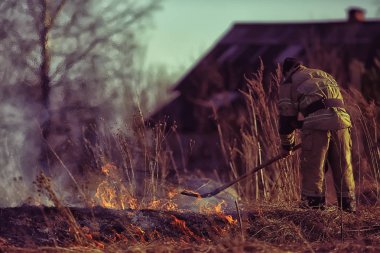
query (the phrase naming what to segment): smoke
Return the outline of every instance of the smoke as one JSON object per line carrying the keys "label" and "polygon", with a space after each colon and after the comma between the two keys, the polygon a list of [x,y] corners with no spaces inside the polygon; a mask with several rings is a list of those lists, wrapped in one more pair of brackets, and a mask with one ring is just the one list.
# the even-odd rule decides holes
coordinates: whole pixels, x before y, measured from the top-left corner
{"label": "smoke", "polygon": [[[84,175],[84,172],[97,169],[93,152],[86,150],[86,144],[99,145],[96,129],[101,118],[108,124],[113,124],[115,118],[124,119],[127,109],[125,96],[133,78],[134,56],[138,47],[136,35],[141,33],[145,21],[159,5],[156,1],[149,1],[139,6],[126,1],[121,4],[107,3],[107,8],[95,4],[91,1],[83,1],[79,4],[67,2],[63,9],[56,4],[51,4],[46,8],[21,1],[16,4],[7,3],[1,6],[0,22],[7,32],[0,36],[0,60],[2,67],[0,76],[0,206],[16,206],[24,203],[41,204],[50,204],[39,197],[33,182],[41,170],[52,179],[53,187],[64,204],[78,204],[78,185],[73,179]],[[39,28],[44,26],[46,22],[34,17],[55,15],[46,34],[41,34]],[[49,76],[48,82],[41,77],[42,66],[49,66],[44,75]],[[44,130],[48,129],[44,134],[47,140],[43,140],[41,128],[45,123],[49,123]],[[44,57],[42,48],[47,49],[49,57]],[[41,154],[46,154],[47,159],[41,159]],[[48,39],[49,43],[40,43]]]}
{"label": "smoke", "polygon": [[[177,204],[179,209],[186,210],[190,210],[194,212],[202,212],[202,210],[212,208],[216,206],[221,203],[223,203],[222,209],[226,212],[231,212],[235,211],[235,200],[240,200],[238,193],[231,187],[230,187],[215,196],[207,198],[194,198],[187,196],[179,194],[174,197],[173,201]],[[185,189],[192,189],[201,194],[212,191],[221,186],[222,183],[213,180],[208,178],[186,178],[182,184]]]}
{"label": "smoke", "polygon": [[35,137],[38,133],[33,125],[35,124],[33,120],[30,116],[31,111],[36,110],[30,105],[26,106],[19,100],[12,96],[7,98],[3,97],[0,107],[0,117],[2,120],[0,127],[0,179],[0,206],[14,206],[19,205],[31,197],[33,184],[33,180],[37,172],[37,163],[38,150],[36,146],[37,143]]}
{"label": "smoke", "polygon": [[[12,207],[24,204],[35,204],[52,205],[44,196],[40,196],[34,183],[37,176],[42,170],[38,161],[40,157],[42,136],[40,127],[40,123],[46,118],[46,114],[35,98],[31,98],[31,92],[33,95],[33,88],[27,87],[14,86],[2,87],[3,95],[0,101],[0,117],[2,120],[0,126],[0,207]],[[55,166],[52,166],[48,171],[43,171],[53,178],[52,184],[62,193],[66,193],[68,190],[62,190],[62,185],[69,189],[69,181],[62,171]],[[67,196],[61,195],[63,199]]]}

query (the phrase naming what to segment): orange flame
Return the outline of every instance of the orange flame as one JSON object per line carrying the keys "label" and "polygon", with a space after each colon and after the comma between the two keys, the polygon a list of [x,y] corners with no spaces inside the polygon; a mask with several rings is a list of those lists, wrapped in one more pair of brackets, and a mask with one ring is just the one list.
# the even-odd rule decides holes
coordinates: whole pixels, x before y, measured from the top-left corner
{"label": "orange flame", "polygon": [[161,202],[160,200],[155,200],[151,201],[148,205],[148,208],[153,209],[154,209],[158,208]]}
{"label": "orange flame", "polygon": [[138,208],[138,203],[136,198],[131,198],[128,200],[129,208],[134,209],[134,210]]}
{"label": "orange flame", "polygon": [[124,209],[128,208],[135,209],[137,208],[137,199],[133,198],[121,180],[116,166],[110,163],[108,163],[102,167],[101,171],[106,177],[98,186],[96,190],[95,197],[100,205],[106,208],[120,209]]}
{"label": "orange flame", "polygon": [[227,220],[229,223],[230,224],[237,224],[237,220],[236,219],[232,219],[234,218],[230,215],[224,215],[224,217],[223,218]]}
{"label": "orange flame", "polygon": [[163,208],[166,210],[171,211],[178,209],[178,205],[172,201],[168,201],[168,202],[164,204]]}
{"label": "orange flame", "polygon": [[238,222],[230,215],[228,215],[224,214],[223,207],[224,204],[225,206],[225,201],[223,200],[217,204],[213,207],[212,208],[208,207],[202,207],[201,205],[200,210],[202,212],[204,212],[209,214],[214,213],[219,217],[225,220],[230,224],[235,224]]}
{"label": "orange flame", "polygon": [[114,172],[112,171],[116,171],[116,166],[112,165],[114,164],[108,163],[101,168],[101,172],[108,176],[110,175],[111,171]]}
{"label": "orange flame", "polygon": [[217,204],[214,208],[214,211],[217,213],[223,213],[222,208],[222,204],[224,204],[224,200],[223,200]]}
{"label": "orange flame", "polygon": [[172,199],[177,195],[178,195],[179,192],[175,189],[171,189],[173,190],[169,190],[168,194],[168,198],[171,199]]}
{"label": "orange flame", "polygon": [[173,218],[173,221],[170,223],[180,228],[185,235],[188,235],[194,238],[195,239],[199,240],[203,239],[201,238],[192,232],[187,226],[185,221],[180,219],[173,215],[170,216]]}
{"label": "orange flame", "polygon": [[106,181],[103,181],[103,182],[99,184],[98,188],[97,188],[95,196],[101,201],[101,205],[104,207],[109,208],[114,208],[118,207],[118,205],[116,197],[117,195],[115,191],[116,190],[111,187],[110,187]]}
{"label": "orange flame", "polygon": [[223,200],[217,204],[214,208],[215,213],[220,217],[224,219],[230,224],[236,224],[237,222],[237,220],[233,219],[234,218],[230,215],[225,215],[222,209],[222,205],[226,202]]}
{"label": "orange flame", "polygon": [[86,226],[84,226],[83,228],[82,226],[82,231],[85,237],[93,243],[94,243],[95,246],[101,249],[104,249],[105,245],[103,243],[99,242],[95,239],[94,238],[92,233],[91,232],[90,228]]}
{"label": "orange flame", "polygon": [[217,204],[214,208],[216,214],[220,217],[224,219],[230,224],[236,224],[237,222],[237,220],[233,219],[234,218],[230,215],[225,215],[222,209],[222,205],[226,202],[223,200],[221,202]]}
{"label": "orange flame", "polygon": [[174,204],[173,198],[180,193],[178,191],[177,189],[170,189],[167,193],[168,198],[169,200],[161,207],[164,209],[170,211],[178,209],[178,206],[175,202]]}

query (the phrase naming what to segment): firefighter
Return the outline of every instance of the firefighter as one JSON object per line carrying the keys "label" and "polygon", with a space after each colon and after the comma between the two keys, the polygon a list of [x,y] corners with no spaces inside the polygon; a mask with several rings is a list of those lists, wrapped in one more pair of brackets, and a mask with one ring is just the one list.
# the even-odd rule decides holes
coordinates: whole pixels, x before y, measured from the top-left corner
{"label": "firefighter", "polygon": [[[282,68],[284,78],[279,90],[279,131],[282,149],[286,155],[290,155],[295,144],[295,128],[301,128],[302,149],[301,158],[302,189],[301,194],[301,207],[324,209],[325,203],[325,169],[328,163],[332,171],[339,209],[349,212],[356,212],[355,191],[355,186],[351,158],[351,151],[352,143],[350,134],[351,126],[350,115],[346,112],[339,86],[332,76],[321,70],[308,68],[295,58],[285,58]],[[301,116],[303,115],[303,121],[298,121]]]}

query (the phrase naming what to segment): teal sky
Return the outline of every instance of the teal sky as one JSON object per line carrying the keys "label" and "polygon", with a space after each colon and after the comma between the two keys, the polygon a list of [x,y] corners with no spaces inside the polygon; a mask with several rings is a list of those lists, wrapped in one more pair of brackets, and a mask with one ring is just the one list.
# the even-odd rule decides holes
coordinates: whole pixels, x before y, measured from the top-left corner
{"label": "teal sky", "polygon": [[146,56],[146,63],[149,65],[163,65],[167,66],[169,70],[187,69],[200,57],[236,22],[262,22],[320,20],[346,20],[346,9],[352,6],[360,7],[366,10],[366,18],[369,19],[379,17],[380,0],[163,0],[162,9],[156,12],[153,18],[155,26],[147,31],[146,42],[147,49]]}

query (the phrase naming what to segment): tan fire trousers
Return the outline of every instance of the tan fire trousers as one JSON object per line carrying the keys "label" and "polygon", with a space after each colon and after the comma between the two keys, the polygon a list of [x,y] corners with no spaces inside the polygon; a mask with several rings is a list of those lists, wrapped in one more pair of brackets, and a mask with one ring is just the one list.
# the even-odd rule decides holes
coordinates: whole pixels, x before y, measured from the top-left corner
{"label": "tan fire trousers", "polygon": [[332,171],[337,197],[346,197],[355,198],[355,185],[352,166],[351,153],[352,143],[350,133],[350,128],[346,128],[334,131],[330,130],[316,130],[306,129],[302,130],[302,146],[301,163],[302,185],[302,196],[309,197],[325,197],[325,167],[327,161]]}

